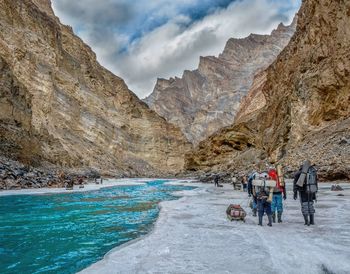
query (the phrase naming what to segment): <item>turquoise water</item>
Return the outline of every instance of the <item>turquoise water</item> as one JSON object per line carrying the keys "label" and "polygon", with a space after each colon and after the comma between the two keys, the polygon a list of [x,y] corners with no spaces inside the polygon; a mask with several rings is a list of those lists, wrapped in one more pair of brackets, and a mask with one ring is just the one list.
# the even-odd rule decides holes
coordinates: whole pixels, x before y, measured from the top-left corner
{"label": "turquoise water", "polygon": [[0,197],[0,273],[74,273],[101,259],[105,253],[115,247],[149,232],[159,213],[158,202],[165,200],[171,200],[179,198],[172,195],[173,191],[194,189],[189,186],[177,186],[167,185],[162,181],[158,180],[149,182],[145,185],[131,186],[121,186],[88,192],[38,195],[21,195]]}

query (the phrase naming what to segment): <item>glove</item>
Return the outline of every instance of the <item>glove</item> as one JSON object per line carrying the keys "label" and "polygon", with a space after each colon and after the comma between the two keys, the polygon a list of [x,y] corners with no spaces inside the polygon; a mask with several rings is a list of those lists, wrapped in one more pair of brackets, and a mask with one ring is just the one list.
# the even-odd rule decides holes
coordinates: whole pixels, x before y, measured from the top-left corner
{"label": "glove", "polygon": [[288,199],[287,198],[286,194],[284,194],[283,197],[284,200]]}
{"label": "glove", "polygon": [[249,194],[248,197],[251,197],[251,194]]}
{"label": "glove", "polygon": [[297,198],[297,192],[294,192],[294,197],[293,197],[295,201]]}

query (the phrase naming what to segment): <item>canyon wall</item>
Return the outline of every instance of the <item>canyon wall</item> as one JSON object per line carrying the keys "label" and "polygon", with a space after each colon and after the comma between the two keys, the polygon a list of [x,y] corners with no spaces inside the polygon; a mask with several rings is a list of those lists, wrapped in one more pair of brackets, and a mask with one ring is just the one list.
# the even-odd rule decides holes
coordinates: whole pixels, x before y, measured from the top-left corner
{"label": "canyon wall", "polygon": [[0,155],[35,166],[54,165],[65,167],[86,167],[108,174],[129,176],[173,174],[182,170],[184,163],[184,155],[191,147],[179,129],[168,123],[161,117],[151,110],[130,91],[122,79],[114,75],[99,64],[93,51],[77,37],[69,26],[62,25],[51,9],[51,2],[47,0],[0,0]]}
{"label": "canyon wall", "polygon": [[193,144],[197,144],[222,127],[232,124],[241,100],[247,93],[252,83],[255,74],[264,69],[274,61],[279,53],[288,43],[295,30],[296,22],[296,17],[290,26],[279,25],[270,35],[262,35],[252,34],[245,38],[241,39],[232,38],[228,40],[222,54],[217,57],[212,56],[200,57],[199,68],[193,71],[186,70],[181,78],[158,79],[153,93],[144,100],[149,106],[168,121],[180,127],[186,136]]}
{"label": "canyon wall", "polygon": [[194,171],[247,171],[256,168],[262,168],[267,164],[281,162],[288,171],[295,170],[307,158],[317,166],[321,179],[350,179],[350,2],[342,0],[337,1],[325,0],[304,0],[298,15],[297,30],[287,47],[283,50],[274,63],[268,67],[266,71],[256,77],[251,90],[243,101],[234,124],[221,130],[199,144],[194,153],[189,154],[187,158],[187,169]]}

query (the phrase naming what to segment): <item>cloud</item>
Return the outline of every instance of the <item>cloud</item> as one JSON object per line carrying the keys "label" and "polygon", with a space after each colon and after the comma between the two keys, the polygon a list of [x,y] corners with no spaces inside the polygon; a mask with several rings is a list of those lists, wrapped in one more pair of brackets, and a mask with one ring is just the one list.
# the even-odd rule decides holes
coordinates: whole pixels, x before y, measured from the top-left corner
{"label": "cloud", "polygon": [[82,39],[90,45],[96,53],[100,63],[125,80],[129,87],[142,99],[151,92],[158,77],[167,78],[173,76],[181,76],[184,69],[194,69],[198,66],[199,56],[217,55],[222,51],[227,40],[232,37],[244,37],[252,33],[269,33],[281,22],[290,23],[300,4],[300,0],[234,0],[183,0],[175,1],[171,0],[136,1],[132,4],[126,0],[106,0],[102,2],[91,0],[78,1],[62,0],[54,0],[54,9],[63,23],[70,24]]}

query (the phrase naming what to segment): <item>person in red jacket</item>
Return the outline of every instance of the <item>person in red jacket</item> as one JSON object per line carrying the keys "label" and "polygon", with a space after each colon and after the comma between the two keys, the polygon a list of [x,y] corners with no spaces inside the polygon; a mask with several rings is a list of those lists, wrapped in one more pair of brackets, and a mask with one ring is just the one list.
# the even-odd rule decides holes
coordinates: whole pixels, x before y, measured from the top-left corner
{"label": "person in red jacket", "polygon": [[275,180],[277,183],[275,188],[274,188],[272,201],[271,204],[272,216],[272,220],[275,224],[276,220],[276,210],[277,212],[277,217],[278,223],[282,223],[282,219],[283,208],[282,195],[284,200],[287,198],[286,193],[285,186],[280,183],[276,169],[273,168],[269,170],[268,174],[271,180]]}

